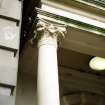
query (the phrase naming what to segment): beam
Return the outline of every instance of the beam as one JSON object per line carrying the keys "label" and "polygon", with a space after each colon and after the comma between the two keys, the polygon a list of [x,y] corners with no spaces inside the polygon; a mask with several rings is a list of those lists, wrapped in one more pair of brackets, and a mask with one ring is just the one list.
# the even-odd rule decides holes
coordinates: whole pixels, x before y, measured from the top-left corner
{"label": "beam", "polygon": [[105,78],[104,77],[100,77],[100,78],[97,76],[90,74],[86,73],[82,73],[76,70],[71,69],[62,67],[59,68],[60,76],[61,86],[63,86],[67,88],[71,93],[73,90],[78,91],[85,91],[93,93],[96,93],[101,95],[105,95],[105,81],[104,83]]}
{"label": "beam", "polygon": [[66,37],[65,38],[65,39],[60,46],[61,47],[69,50],[73,50],[78,52],[90,55],[95,56],[105,57],[105,40],[103,36],[98,36],[95,34],[85,31],[73,28],[68,28],[68,32]]}

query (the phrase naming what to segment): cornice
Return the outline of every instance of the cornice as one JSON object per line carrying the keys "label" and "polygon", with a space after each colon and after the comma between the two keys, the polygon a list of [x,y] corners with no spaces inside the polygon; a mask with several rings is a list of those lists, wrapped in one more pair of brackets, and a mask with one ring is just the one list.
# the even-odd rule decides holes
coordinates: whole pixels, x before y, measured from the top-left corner
{"label": "cornice", "polygon": [[56,23],[63,24],[61,25],[66,25],[67,27],[71,27],[83,30],[90,32],[91,32],[98,35],[105,36],[105,29],[103,28],[102,28],[89,24],[79,21],[72,19],[62,16],[52,13],[48,12],[38,8],[36,8],[37,10],[39,20],[41,18],[46,20],[49,21]]}
{"label": "cornice", "polygon": [[96,8],[103,10],[105,10],[105,1],[103,0],[74,0],[80,3],[82,3]]}

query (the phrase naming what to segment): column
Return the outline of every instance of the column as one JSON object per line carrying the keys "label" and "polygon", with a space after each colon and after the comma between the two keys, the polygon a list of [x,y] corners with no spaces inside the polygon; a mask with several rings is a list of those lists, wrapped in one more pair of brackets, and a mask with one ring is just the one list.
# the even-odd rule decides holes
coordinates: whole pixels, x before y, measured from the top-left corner
{"label": "column", "polygon": [[38,69],[37,86],[37,105],[60,105],[59,94],[59,88],[58,71],[57,54],[57,44],[59,36],[64,36],[64,35],[66,31],[66,30],[65,26],[56,24],[49,22],[48,22],[44,20],[39,20],[39,22],[37,26],[38,28],[37,27],[38,35]]}

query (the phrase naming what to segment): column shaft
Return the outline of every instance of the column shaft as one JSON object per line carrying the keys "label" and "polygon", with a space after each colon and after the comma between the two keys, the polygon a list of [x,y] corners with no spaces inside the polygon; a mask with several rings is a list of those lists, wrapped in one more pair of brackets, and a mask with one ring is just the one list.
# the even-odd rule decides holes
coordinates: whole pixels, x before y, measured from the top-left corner
{"label": "column shaft", "polygon": [[38,105],[59,105],[59,90],[58,75],[58,71],[57,56],[57,45],[56,47],[57,42],[56,39],[50,36],[50,37],[45,40],[42,40],[45,38],[41,38],[43,39],[39,42],[38,64],[38,75],[37,86],[38,98],[37,102],[38,100]]}

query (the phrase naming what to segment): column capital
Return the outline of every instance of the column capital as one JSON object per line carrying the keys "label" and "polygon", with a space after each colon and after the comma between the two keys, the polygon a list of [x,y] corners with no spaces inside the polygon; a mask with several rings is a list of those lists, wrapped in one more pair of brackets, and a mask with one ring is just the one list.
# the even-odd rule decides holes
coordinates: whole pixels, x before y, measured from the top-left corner
{"label": "column capital", "polygon": [[38,41],[41,42],[42,42],[42,39],[45,45],[45,41],[47,45],[47,43],[52,44],[50,43],[52,39],[54,43],[54,40],[57,40],[55,42],[59,41],[59,39],[63,37],[64,39],[66,32],[66,26],[64,25],[59,24],[44,20],[45,19],[39,19],[37,26],[37,31],[38,35],[37,33]]}
{"label": "column capital", "polygon": [[66,26],[61,24],[59,24],[52,22],[42,19],[39,19],[37,26],[37,31],[42,35],[46,33],[47,32],[49,32],[49,35],[53,37],[54,36],[58,36],[56,37],[60,36],[64,37],[66,33]]}

